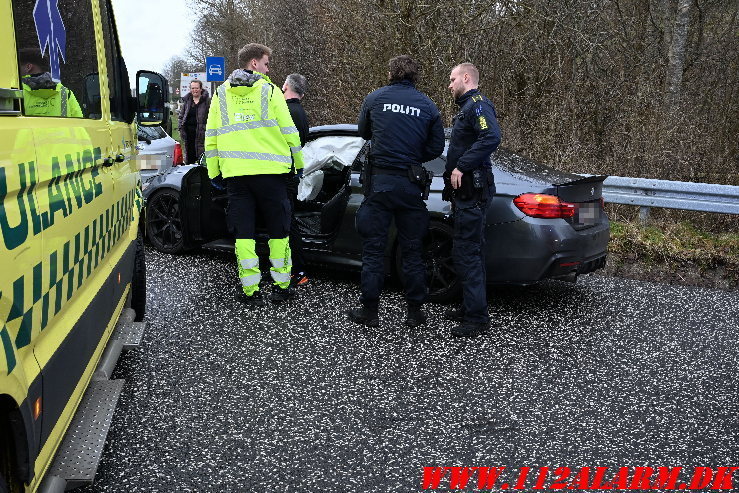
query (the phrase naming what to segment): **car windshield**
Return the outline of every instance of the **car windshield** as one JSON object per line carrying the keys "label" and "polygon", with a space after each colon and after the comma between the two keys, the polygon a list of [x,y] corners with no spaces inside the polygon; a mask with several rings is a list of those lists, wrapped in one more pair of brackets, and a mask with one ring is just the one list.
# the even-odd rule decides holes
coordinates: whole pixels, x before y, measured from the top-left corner
{"label": "car windshield", "polygon": [[150,140],[154,140],[164,138],[168,136],[161,126],[138,126],[137,131],[138,139],[139,141]]}

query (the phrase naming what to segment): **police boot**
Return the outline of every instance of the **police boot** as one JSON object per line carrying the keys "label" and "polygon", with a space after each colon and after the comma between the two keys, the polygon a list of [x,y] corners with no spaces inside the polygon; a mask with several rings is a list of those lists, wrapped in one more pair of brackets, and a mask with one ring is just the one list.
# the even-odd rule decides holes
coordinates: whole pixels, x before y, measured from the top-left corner
{"label": "police boot", "polygon": [[405,325],[411,327],[416,327],[426,324],[427,318],[420,306],[409,306],[408,309],[406,318]]}
{"label": "police boot", "polygon": [[291,287],[285,288],[279,288],[278,286],[274,286],[270,296],[270,300],[274,303],[280,303],[288,300],[294,296],[294,291]]}
{"label": "police boot", "polygon": [[379,318],[377,310],[371,310],[363,306],[362,307],[350,309],[347,313],[349,319],[354,322],[358,324],[364,325],[370,327],[379,327]]}
{"label": "police boot", "polygon": [[265,302],[262,296],[262,292],[258,290],[251,295],[246,295],[242,290],[242,300],[248,308],[256,308],[265,306]]}
{"label": "police boot", "polygon": [[445,319],[461,323],[464,321],[464,311],[463,306],[459,308],[446,310],[444,314]]}
{"label": "police boot", "polygon": [[451,335],[454,337],[476,337],[485,333],[488,331],[490,324],[487,322],[475,322],[463,321],[460,325],[456,326],[451,329]]}

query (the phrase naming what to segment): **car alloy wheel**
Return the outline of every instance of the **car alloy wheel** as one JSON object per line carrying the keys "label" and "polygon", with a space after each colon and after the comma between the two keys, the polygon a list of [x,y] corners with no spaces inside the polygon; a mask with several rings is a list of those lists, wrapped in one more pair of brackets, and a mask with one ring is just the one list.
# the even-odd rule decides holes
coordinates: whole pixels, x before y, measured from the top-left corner
{"label": "car alloy wheel", "polygon": [[[447,303],[458,297],[461,290],[461,286],[457,278],[452,257],[452,246],[453,230],[451,226],[438,221],[432,221],[429,225],[428,234],[424,242],[423,260],[426,266],[426,277],[428,289],[428,300],[432,302]],[[396,271],[401,282],[403,278],[402,269],[402,257],[400,248],[396,246],[395,265]]]}
{"label": "car alloy wheel", "polygon": [[429,230],[424,249],[424,260],[426,264],[429,295],[429,301],[443,303],[451,301],[460,294],[461,287],[454,268],[452,253],[453,231],[452,227],[444,223],[432,221],[429,226]]}
{"label": "car alloy wheel", "polygon": [[179,253],[185,250],[184,237],[179,202],[179,193],[173,190],[164,189],[156,193],[148,200],[146,217],[147,221],[147,237],[155,248],[165,253]]}

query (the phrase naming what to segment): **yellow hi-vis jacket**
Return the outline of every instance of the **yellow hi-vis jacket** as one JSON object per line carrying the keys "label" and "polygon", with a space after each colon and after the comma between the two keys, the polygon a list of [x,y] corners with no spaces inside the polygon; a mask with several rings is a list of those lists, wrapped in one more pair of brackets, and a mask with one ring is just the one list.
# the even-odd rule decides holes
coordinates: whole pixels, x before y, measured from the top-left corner
{"label": "yellow hi-vis jacket", "polygon": [[298,130],[294,125],[282,92],[272,84],[262,75],[255,72],[249,81],[252,85],[232,85],[230,80],[219,87],[211,102],[205,134],[205,152],[208,174],[211,179],[221,174],[223,178],[248,175],[289,173],[294,163],[295,169],[303,169],[303,159]]}
{"label": "yellow hi-vis jacket", "polygon": [[83,118],[83,114],[80,106],[73,92],[60,83],[56,83],[55,88],[44,88],[34,90],[24,83],[23,90],[25,114],[31,116],[53,116]]}

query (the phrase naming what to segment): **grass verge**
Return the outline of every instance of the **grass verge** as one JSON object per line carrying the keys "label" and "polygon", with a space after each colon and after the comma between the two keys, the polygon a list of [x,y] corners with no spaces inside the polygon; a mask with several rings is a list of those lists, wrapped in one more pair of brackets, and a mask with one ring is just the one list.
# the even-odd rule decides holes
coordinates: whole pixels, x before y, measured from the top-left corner
{"label": "grass verge", "polygon": [[673,283],[725,289],[736,289],[739,285],[739,234],[733,232],[725,233],[716,233],[704,231],[697,228],[690,222],[663,223],[658,227],[652,225],[643,226],[636,222],[622,221],[611,221],[611,240],[609,246],[609,260],[605,274]]}

